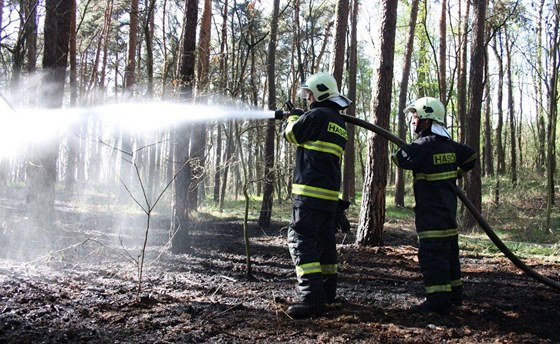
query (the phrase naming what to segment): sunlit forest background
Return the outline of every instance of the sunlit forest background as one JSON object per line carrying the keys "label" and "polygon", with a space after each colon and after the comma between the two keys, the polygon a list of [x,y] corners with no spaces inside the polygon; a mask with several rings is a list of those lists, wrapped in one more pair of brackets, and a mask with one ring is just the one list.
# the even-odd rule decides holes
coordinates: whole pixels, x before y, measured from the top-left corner
{"label": "sunlit forest background", "polygon": [[[342,92],[354,101],[347,114],[378,124],[408,141],[412,140],[402,109],[408,103],[421,96],[439,97],[447,106],[447,124],[454,139],[469,144],[479,152],[479,166],[464,181],[464,188],[481,213],[508,200],[499,195],[505,189],[522,194],[527,185],[537,185],[537,229],[556,234],[560,226],[557,214],[558,74],[560,68],[559,5],[555,0],[492,1],[418,0],[386,0],[382,1],[336,0],[126,0],[1,0],[0,5],[0,83],[3,147],[0,159],[0,184],[7,190],[24,190],[32,218],[43,227],[52,223],[56,198],[73,199],[89,192],[133,201],[147,214],[154,210],[172,215],[174,232],[189,228],[183,225],[202,207],[224,212],[232,201],[250,199],[252,213],[263,229],[269,226],[277,205],[289,203],[294,151],[281,137],[282,121],[273,121],[274,110],[283,109],[285,100],[292,100],[298,108],[306,106],[298,96],[299,85],[311,74],[322,70],[334,74]],[[358,230],[382,233],[386,207],[412,207],[411,176],[391,166],[388,157],[394,147],[359,128],[354,128],[345,155],[342,197],[351,201],[356,210],[371,208],[382,214],[376,221],[359,216]],[[377,236],[361,235],[362,244],[382,243]],[[363,198],[381,188],[384,199]],[[466,217],[464,225],[475,225]]]}

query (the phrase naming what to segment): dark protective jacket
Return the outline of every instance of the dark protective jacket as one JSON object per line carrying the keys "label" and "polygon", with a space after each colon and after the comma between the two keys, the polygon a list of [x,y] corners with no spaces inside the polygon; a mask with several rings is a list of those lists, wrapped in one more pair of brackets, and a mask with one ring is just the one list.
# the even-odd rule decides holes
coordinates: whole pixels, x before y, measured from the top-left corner
{"label": "dark protective jacket", "polygon": [[294,199],[294,207],[305,207],[331,211],[336,211],[341,183],[341,163],[347,139],[347,133],[345,123],[339,113],[340,106],[327,100],[319,103],[313,103],[309,111],[300,116],[289,116],[284,133],[285,140],[297,145],[296,160],[294,171],[292,191]]}
{"label": "dark protective jacket", "polygon": [[404,145],[393,155],[392,159],[399,167],[413,171],[414,179],[415,211],[415,225],[420,239],[426,238],[449,237],[457,234],[456,212],[457,208],[457,197],[454,184],[459,175],[473,168],[476,161],[476,152],[468,146],[456,142],[446,137],[435,135],[428,129],[422,132],[419,138],[410,144]]}

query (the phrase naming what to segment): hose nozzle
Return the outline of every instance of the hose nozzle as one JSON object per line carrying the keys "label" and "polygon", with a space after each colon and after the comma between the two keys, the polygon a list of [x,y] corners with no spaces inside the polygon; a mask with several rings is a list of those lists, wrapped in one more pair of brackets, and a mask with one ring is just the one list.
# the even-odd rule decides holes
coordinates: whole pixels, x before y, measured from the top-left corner
{"label": "hose nozzle", "polygon": [[274,115],[274,119],[277,120],[284,120],[286,117],[286,112],[284,110],[280,109],[276,110],[275,109]]}

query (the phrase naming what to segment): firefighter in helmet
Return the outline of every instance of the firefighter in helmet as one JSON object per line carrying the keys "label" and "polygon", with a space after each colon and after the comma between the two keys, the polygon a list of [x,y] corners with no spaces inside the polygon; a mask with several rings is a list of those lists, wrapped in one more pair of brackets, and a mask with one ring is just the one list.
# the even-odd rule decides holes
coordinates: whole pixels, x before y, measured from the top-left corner
{"label": "firefighter in helmet", "polygon": [[473,168],[477,158],[476,152],[470,147],[452,140],[444,125],[445,107],[439,99],[428,97],[418,99],[404,110],[411,118],[411,128],[418,137],[413,143],[401,146],[391,158],[400,168],[412,170],[414,178],[415,214],[415,225],[419,241],[418,258],[425,288],[426,301],[411,307],[411,312],[428,313],[433,312],[445,314],[451,312],[453,305],[461,305],[463,296],[458,243],[458,233],[456,217],[457,207],[456,180],[465,172]]}
{"label": "firefighter in helmet", "polygon": [[336,220],[341,182],[341,163],[347,139],[345,123],[339,113],[351,105],[351,101],[339,93],[336,81],[332,75],[324,73],[310,75],[301,88],[302,95],[307,101],[309,109],[306,113],[299,109],[292,110],[288,115],[284,136],[287,141],[297,146],[292,188],[293,202],[292,216],[288,230],[288,246],[296,271],[299,301],[288,307],[287,313],[294,317],[304,317],[324,312],[326,304],[335,302],[337,282]]}

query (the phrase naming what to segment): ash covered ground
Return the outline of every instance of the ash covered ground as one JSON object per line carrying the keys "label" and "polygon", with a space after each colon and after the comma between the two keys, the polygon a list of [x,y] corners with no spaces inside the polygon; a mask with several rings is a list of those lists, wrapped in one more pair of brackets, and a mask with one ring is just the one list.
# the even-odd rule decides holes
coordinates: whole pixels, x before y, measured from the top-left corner
{"label": "ash covered ground", "polygon": [[[0,235],[0,343],[273,343],[289,342],[298,343],[560,343],[560,293],[527,277],[502,256],[471,256],[462,251],[466,303],[449,316],[409,314],[408,307],[421,301],[423,288],[416,258],[415,238],[411,222],[388,222],[385,247],[355,247],[353,235],[339,234],[339,303],[329,306],[327,314],[304,320],[291,319],[284,311],[289,303],[295,300],[294,274],[285,239],[285,223],[276,223],[265,233],[249,222],[252,276],[246,277],[246,262],[241,220],[208,218],[193,223],[191,230],[191,249],[185,254],[171,254],[169,248],[169,224],[166,218],[154,218],[149,233],[141,291],[138,290],[138,257],[142,247],[146,219],[141,216],[117,220],[116,213],[76,209],[61,203],[57,205],[57,225],[54,231],[26,234],[24,206],[16,206],[13,199],[2,199],[2,226]],[[532,259],[525,262],[546,276],[559,281],[560,262]]]}

